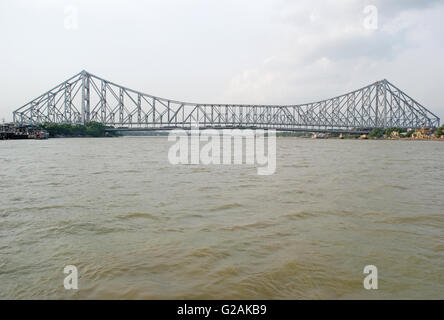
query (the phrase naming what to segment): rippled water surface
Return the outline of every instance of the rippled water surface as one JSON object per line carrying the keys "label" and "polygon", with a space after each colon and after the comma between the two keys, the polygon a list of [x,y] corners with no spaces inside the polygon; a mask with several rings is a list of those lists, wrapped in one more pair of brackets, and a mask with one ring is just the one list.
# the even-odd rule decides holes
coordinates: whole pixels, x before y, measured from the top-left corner
{"label": "rippled water surface", "polygon": [[[444,298],[444,142],[316,140],[277,138],[277,172],[271,176],[258,176],[253,166],[216,166],[170,165],[167,157],[170,144],[165,137],[123,137],[104,139],[59,139],[0,142],[0,298],[118,298],[143,299],[186,298],[197,299],[254,298],[291,299]],[[363,288],[363,267],[370,264],[378,266],[379,290],[370,292]],[[63,286],[63,267],[73,264],[79,270],[79,291],[66,291]]]}

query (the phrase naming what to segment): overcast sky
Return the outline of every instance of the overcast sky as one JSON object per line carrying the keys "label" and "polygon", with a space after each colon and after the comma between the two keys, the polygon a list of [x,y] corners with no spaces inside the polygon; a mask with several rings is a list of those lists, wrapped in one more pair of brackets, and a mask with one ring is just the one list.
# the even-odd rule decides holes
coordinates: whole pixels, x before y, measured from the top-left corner
{"label": "overcast sky", "polygon": [[[300,0],[296,1],[284,0],[230,0],[122,1],[0,0],[0,120],[12,121],[12,111],[83,69],[109,80],[153,95],[180,100],[207,103],[295,104],[329,98],[386,78],[444,120],[444,105],[442,97],[444,89],[444,0],[386,0]],[[374,7],[378,12],[376,24]]]}

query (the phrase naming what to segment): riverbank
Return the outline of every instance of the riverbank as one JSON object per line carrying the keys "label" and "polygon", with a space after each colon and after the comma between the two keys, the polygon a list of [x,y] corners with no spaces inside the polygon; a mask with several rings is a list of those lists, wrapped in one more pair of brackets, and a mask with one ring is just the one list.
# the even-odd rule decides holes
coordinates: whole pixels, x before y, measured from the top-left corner
{"label": "riverbank", "polygon": [[428,129],[424,128],[418,129],[390,128],[384,129],[380,128],[376,128],[367,134],[334,133],[329,133],[327,132],[323,133],[301,132],[280,132],[276,133],[276,137],[295,137],[309,139],[307,138],[318,139],[330,139],[353,140],[385,140],[428,141],[444,141],[444,125],[436,129]]}
{"label": "riverbank", "polygon": [[49,135],[48,132],[40,128],[33,126],[21,126],[14,124],[4,124],[0,126],[0,140],[12,140],[35,139],[48,139]]}
{"label": "riverbank", "polygon": [[119,133],[106,131],[107,127],[101,123],[95,122],[90,122],[84,125],[76,124],[43,124],[38,126],[49,133],[49,137],[54,138],[60,137],[64,138],[73,137],[112,137],[119,136]]}
{"label": "riverbank", "polygon": [[[138,136],[166,136],[170,133],[166,131],[136,132],[131,132],[123,133],[115,131],[106,131],[111,128],[97,122],[90,122],[84,125],[76,124],[53,124],[47,123],[36,126],[20,126],[13,124],[3,125],[0,131],[0,139],[35,139],[60,138],[99,137]],[[276,132],[277,138],[290,137],[320,139],[373,140],[389,140],[444,141],[444,125],[434,130],[422,128],[420,129],[386,128],[388,129],[377,128],[373,129],[369,134],[335,133],[330,133],[326,132],[322,133],[302,132]]]}

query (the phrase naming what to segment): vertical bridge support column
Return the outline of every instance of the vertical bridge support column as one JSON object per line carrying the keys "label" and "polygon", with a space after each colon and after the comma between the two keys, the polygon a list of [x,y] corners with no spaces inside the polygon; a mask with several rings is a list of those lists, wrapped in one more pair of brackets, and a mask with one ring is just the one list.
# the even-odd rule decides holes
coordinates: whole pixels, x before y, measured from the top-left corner
{"label": "vertical bridge support column", "polygon": [[105,124],[107,123],[107,114],[106,110],[107,106],[106,101],[106,83],[103,79],[101,82],[101,94],[100,98],[101,110],[101,115],[102,123]]}
{"label": "vertical bridge support column", "polygon": [[90,122],[90,90],[89,75],[86,71],[82,71],[81,78],[82,76],[82,103],[81,107],[82,117],[82,122],[84,125]]}
{"label": "vertical bridge support column", "polygon": [[65,85],[64,100],[64,122],[69,123],[73,123],[74,121],[72,118],[71,113],[72,115],[72,105],[71,88],[71,84],[68,82],[67,81]]}

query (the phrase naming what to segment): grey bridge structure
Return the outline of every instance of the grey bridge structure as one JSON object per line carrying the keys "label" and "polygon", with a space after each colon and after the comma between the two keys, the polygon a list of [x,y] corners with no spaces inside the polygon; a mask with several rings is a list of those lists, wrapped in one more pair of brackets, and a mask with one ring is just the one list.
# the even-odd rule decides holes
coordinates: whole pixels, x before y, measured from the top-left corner
{"label": "grey bridge structure", "polygon": [[31,101],[13,112],[14,122],[19,125],[36,125],[46,123],[65,124],[85,124],[92,121],[99,122],[109,127],[109,130],[169,130],[178,128],[189,129],[196,126],[200,128],[233,129],[274,129],[284,131],[336,132],[368,132],[375,128],[387,128],[391,127],[406,128],[435,128],[440,126],[440,119],[426,108],[386,80],[379,81],[358,90],[329,99],[311,103],[292,105],[259,105],[191,103],[162,98],[127,88],[94,75],[86,71],[82,71]]}

